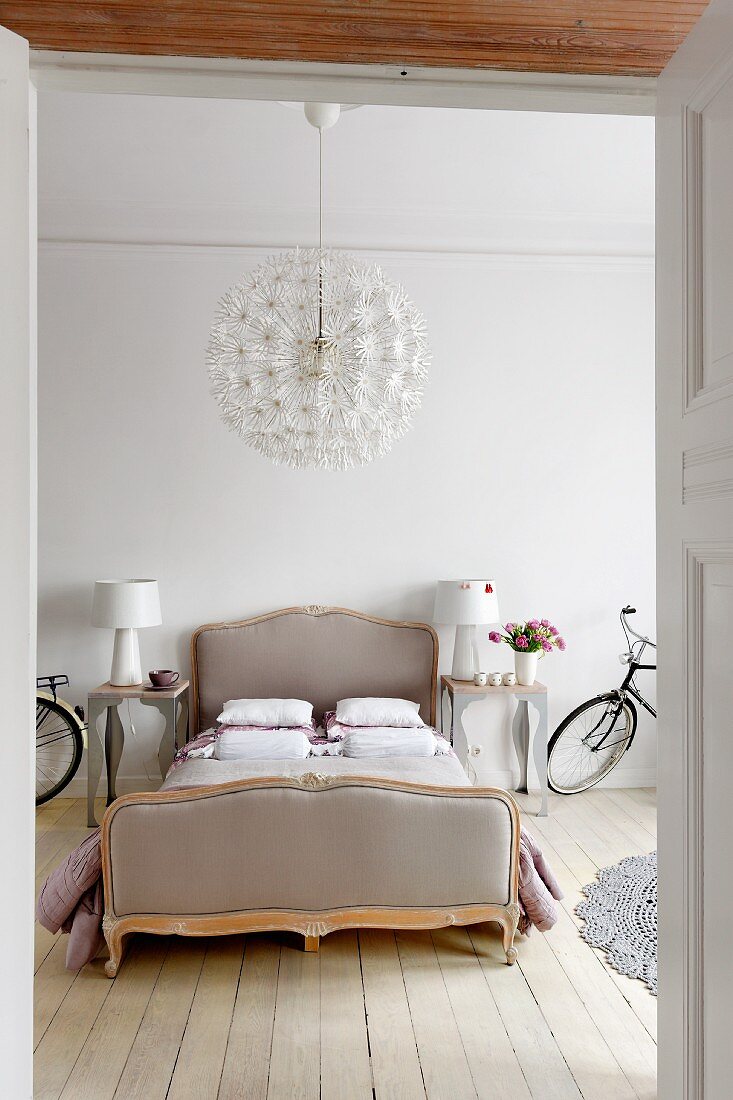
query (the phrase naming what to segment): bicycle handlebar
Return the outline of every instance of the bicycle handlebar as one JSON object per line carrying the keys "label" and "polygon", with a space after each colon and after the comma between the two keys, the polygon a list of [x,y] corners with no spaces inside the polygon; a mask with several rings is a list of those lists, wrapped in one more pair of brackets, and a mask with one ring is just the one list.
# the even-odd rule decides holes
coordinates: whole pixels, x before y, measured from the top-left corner
{"label": "bicycle handlebar", "polygon": [[648,645],[656,649],[656,644],[651,641],[648,637],[640,634],[631,628],[627,620],[627,616],[636,613],[636,609],[628,605],[622,609],[620,616],[623,628],[629,634]]}

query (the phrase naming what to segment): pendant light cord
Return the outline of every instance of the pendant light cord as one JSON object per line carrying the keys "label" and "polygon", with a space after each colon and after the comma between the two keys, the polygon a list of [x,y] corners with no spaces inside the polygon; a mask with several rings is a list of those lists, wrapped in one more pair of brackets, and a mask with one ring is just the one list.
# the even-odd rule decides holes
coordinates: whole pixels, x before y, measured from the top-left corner
{"label": "pendant light cord", "polygon": [[323,249],[323,131],[319,128],[318,132],[319,134],[319,249]]}
{"label": "pendant light cord", "polygon": [[319,139],[319,263],[318,286],[318,340],[322,339],[323,335],[323,282],[322,259],[323,237],[323,130],[319,127],[318,131]]}

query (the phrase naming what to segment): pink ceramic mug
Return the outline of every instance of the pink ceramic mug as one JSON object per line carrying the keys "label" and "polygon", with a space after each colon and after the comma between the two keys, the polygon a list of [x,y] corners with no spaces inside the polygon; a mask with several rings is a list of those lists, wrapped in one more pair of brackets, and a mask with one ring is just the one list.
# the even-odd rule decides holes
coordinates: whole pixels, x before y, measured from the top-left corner
{"label": "pink ceramic mug", "polygon": [[158,687],[168,687],[173,685],[178,679],[180,674],[171,670],[153,670],[149,672],[149,678],[153,686]]}

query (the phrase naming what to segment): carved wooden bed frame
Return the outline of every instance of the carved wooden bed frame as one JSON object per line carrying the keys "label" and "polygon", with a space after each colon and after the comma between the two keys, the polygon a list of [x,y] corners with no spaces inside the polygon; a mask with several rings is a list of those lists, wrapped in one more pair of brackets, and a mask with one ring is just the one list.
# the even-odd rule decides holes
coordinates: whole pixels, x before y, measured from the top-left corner
{"label": "carved wooden bed frame", "polygon": [[[519,919],[518,890],[520,819],[518,807],[508,792],[494,788],[435,786],[367,776],[321,774],[315,769],[296,778],[257,778],[190,789],[128,794],[114,801],[103,818],[101,839],[105,903],[103,930],[110,956],[105,968],[108,977],[115,977],[122,959],[124,940],[133,932],[201,936],[286,930],[303,934],[307,951],[318,950],[320,936],[339,929],[364,927],[398,929],[426,929],[496,920],[502,927],[506,962],[511,965],[518,955],[513,942]],[[317,909],[258,908],[208,913],[114,912],[115,890],[123,878],[134,879],[139,863],[155,845],[155,823],[170,825],[168,805],[175,803],[175,812],[194,813],[197,832],[206,829],[208,800],[232,795],[236,798],[218,805],[233,806],[238,826],[249,811],[247,793],[268,789],[299,791],[319,800],[344,787],[370,788],[421,799],[410,806],[410,812],[424,812],[426,794],[438,820],[440,803],[431,799],[469,800],[478,814],[475,799],[489,800],[492,815],[497,813],[496,802],[504,807],[510,821],[507,848],[495,858],[509,868],[505,900],[478,904],[401,906],[393,904]],[[192,636],[193,730],[195,734],[210,715],[211,700],[207,696],[207,684],[201,682],[201,641],[214,632],[233,632],[217,634],[216,645],[231,637],[233,646],[248,628],[288,616],[306,616],[315,622],[334,615],[350,629],[347,619],[409,633],[399,636],[414,640],[419,649],[416,667],[424,662],[426,679],[421,690],[429,723],[435,723],[438,644],[434,630],[425,624],[390,621],[342,609],[312,606],[287,609],[235,623],[212,624],[198,629]],[[115,870],[115,843],[124,853],[124,828],[115,832],[115,823],[132,820],[152,841],[132,848],[134,855],[119,857]],[[269,697],[261,688],[270,684],[266,670],[262,676],[242,674],[239,696]],[[361,694],[379,694],[381,685],[392,686],[393,669],[376,669],[376,686],[368,691],[371,673],[365,668]],[[308,637],[311,629],[293,617],[290,621]],[[425,632],[433,644],[423,654]],[[217,708],[228,695],[217,698]],[[283,654],[283,665],[287,667],[288,654]],[[286,685],[281,694],[290,695]],[[310,698],[294,692],[293,697]],[[414,690],[403,698],[419,694]]]}

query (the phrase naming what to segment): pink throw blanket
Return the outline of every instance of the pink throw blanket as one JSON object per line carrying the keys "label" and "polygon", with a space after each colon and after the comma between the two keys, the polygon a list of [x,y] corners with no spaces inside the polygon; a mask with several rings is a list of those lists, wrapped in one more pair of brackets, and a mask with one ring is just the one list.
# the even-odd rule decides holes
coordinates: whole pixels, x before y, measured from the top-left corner
{"label": "pink throw blanket", "polygon": [[536,840],[522,827],[520,841],[519,898],[520,910],[519,931],[527,936],[533,924],[542,932],[548,932],[557,921],[557,909],[554,902],[563,899],[563,893]]}
{"label": "pink throw blanket", "polygon": [[94,958],[103,941],[101,924],[104,913],[100,829],[96,828],[82,842],[47,878],[41,890],[36,907],[36,919],[53,935],[60,930],[70,935],[66,956],[67,969],[77,971]]}
{"label": "pink throw blanket", "polygon": [[[51,933],[64,932],[70,935],[66,958],[67,969],[77,971],[95,957],[103,941],[101,926],[104,908],[101,868],[101,852],[100,831],[98,827],[49,875],[42,888],[37,902],[36,919]],[[522,827],[520,842],[519,898],[520,906],[519,931],[527,936],[533,923],[542,932],[549,931],[558,919],[554,900],[560,900],[563,896],[556,879],[534,838]]]}

